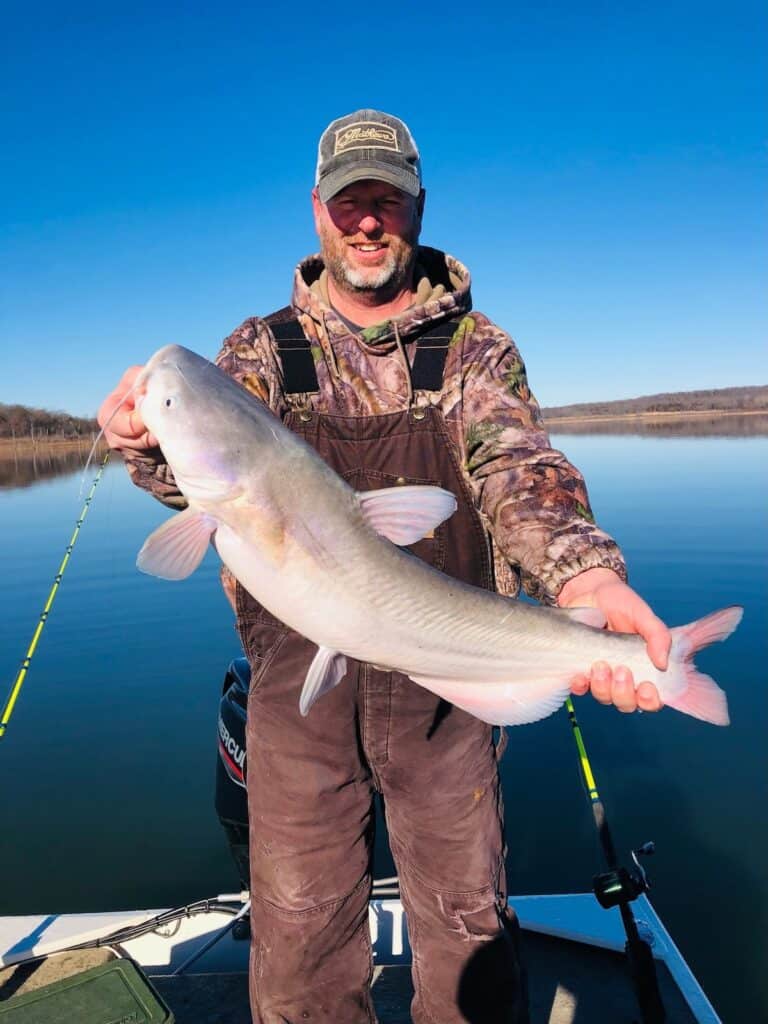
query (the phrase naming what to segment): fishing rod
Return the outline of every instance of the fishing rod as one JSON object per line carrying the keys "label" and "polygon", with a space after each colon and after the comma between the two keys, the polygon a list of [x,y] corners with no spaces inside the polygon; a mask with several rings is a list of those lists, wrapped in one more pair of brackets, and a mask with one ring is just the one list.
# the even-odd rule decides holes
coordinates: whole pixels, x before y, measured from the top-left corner
{"label": "fishing rod", "polygon": [[101,478],[111,453],[107,451],[87,496],[57,572],[26,653],[11,688],[0,718],[0,739],[4,736],[40,638],[48,617],[64,573],[69,562],[71,554],[88,511],[96,488]]}
{"label": "fishing rod", "polygon": [[572,700],[568,696],[566,707],[579,757],[579,765],[590,803],[607,870],[593,878],[593,887],[596,898],[604,909],[618,906],[627,940],[625,949],[641,1014],[642,1024],[664,1024],[666,1014],[661,998],[653,953],[647,941],[640,936],[630,903],[650,888],[646,873],[638,858],[654,853],[654,843],[648,842],[632,852],[634,867],[629,870],[619,864],[603,803],[598,790]]}

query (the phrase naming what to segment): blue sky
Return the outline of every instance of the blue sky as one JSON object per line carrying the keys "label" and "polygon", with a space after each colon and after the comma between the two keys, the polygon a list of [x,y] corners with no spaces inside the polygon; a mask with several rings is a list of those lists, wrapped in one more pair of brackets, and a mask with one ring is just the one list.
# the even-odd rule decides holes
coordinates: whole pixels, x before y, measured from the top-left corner
{"label": "blue sky", "polygon": [[526,361],[533,389],[542,404],[625,397],[661,391],[767,382],[768,264],[766,201],[768,17],[763,3],[521,4],[508,8],[449,2],[435,9],[393,5],[273,5],[266,14],[255,4],[6,4],[0,48],[0,127],[4,156],[0,166],[0,399],[91,415],[125,368],[172,341],[209,355],[245,316],[267,313],[287,303],[294,263],[316,248],[309,203],[319,133],[332,118],[365,105],[390,110],[408,121],[422,152],[428,203],[422,240],[457,255],[472,270],[474,303],[514,335]]}

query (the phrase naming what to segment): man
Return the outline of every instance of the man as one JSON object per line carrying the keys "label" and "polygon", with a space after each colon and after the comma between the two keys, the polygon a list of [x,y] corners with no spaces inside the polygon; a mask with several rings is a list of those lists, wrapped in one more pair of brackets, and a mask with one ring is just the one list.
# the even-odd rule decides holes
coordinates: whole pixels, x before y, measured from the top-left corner
{"label": "man", "polygon": [[[417,148],[405,123],[381,111],[361,110],[334,121],[321,136],[312,205],[322,252],[297,267],[291,307],[263,319],[250,318],[227,339],[216,361],[309,442],[356,490],[416,482],[438,483],[457,495],[457,513],[412,550],[440,569],[473,584],[516,594],[521,577],[527,591],[547,604],[599,606],[611,628],[643,634],[654,664],[664,667],[670,640],[667,628],[626,584],[623,560],[615,543],[594,524],[582,477],[549,443],[517,349],[507,334],[471,306],[468,270],[450,256],[418,245],[425,196]],[[352,662],[343,681],[301,718],[297,699],[315,648],[270,615],[225,573],[252,673],[247,733],[252,913],[251,1003],[255,1022],[316,1021],[350,1024],[374,1020],[368,990],[371,968],[367,922],[374,791],[382,793],[413,948],[414,1022],[526,1021],[525,978],[518,964],[515,917],[506,907],[501,799],[492,729],[398,674]],[[102,423],[124,401],[106,433],[110,444],[123,450],[135,482],[172,506],[184,501],[127,391],[140,368],[134,367],[101,407]],[[649,682],[636,688],[628,669],[597,664],[573,681],[573,690],[627,711],[659,709],[658,692]]]}

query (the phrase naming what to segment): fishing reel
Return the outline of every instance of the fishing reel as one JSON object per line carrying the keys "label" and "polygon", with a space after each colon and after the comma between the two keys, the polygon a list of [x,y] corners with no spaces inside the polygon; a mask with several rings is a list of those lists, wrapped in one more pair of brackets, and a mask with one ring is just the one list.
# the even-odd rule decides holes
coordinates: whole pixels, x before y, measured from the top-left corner
{"label": "fishing reel", "polygon": [[650,886],[647,874],[639,859],[643,856],[651,856],[655,851],[655,844],[650,841],[631,851],[634,866],[629,869],[620,866],[612,870],[596,875],[593,880],[593,889],[596,897],[601,906],[606,909],[633,901],[641,894],[649,890]]}

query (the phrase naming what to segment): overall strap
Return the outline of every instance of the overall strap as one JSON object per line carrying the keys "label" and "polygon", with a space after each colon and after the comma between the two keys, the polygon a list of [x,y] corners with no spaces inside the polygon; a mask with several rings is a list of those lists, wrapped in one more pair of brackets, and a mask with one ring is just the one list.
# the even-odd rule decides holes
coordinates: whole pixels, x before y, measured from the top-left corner
{"label": "overall strap", "polygon": [[306,337],[291,307],[287,306],[265,318],[276,342],[278,357],[283,367],[284,394],[317,393],[319,388],[315,366],[310,343]]}
{"label": "overall strap", "polygon": [[[284,394],[317,393],[319,389],[315,365],[310,343],[290,307],[285,307],[265,318],[275,339],[278,356],[283,366]],[[449,344],[456,330],[459,319],[455,318],[441,322],[422,333],[416,340],[416,350],[411,371],[413,389],[439,392],[442,388],[443,374]]]}
{"label": "overall strap", "polygon": [[455,318],[443,321],[420,335],[417,340],[417,346],[411,370],[412,385],[414,390],[423,390],[438,392],[442,390],[444,368],[449,344],[460,320]]}

